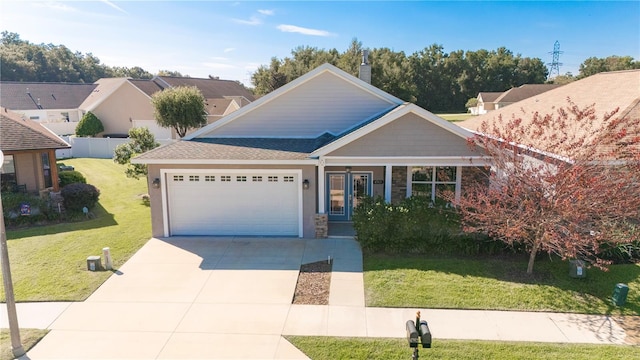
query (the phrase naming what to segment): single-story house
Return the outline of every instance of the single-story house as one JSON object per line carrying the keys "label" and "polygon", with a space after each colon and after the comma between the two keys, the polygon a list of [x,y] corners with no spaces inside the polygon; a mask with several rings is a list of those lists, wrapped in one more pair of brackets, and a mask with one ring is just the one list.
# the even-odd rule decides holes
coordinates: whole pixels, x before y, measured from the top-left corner
{"label": "single-story house", "polygon": [[503,92],[480,92],[477,97],[478,103],[476,107],[470,108],[471,113],[474,115],[483,115],[490,111],[496,110],[531,97],[538,95],[561,86],[556,84],[524,84],[518,87],[515,87]]}
{"label": "single-story house", "polygon": [[8,111],[5,107],[0,107],[0,148],[4,155],[3,167],[0,171],[2,191],[19,191],[37,194],[43,190],[48,189],[55,191],[59,191],[58,174],[57,170],[55,150],[70,148],[68,144],[42,125],[29,119],[22,119],[21,115]]}
{"label": "single-story house", "polygon": [[211,78],[197,78],[157,76],[152,79],[108,78],[99,79],[96,83],[97,87],[82,103],[80,107],[83,113],[90,111],[100,119],[105,129],[102,135],[113,137],[125,137],[131,127],[147,127],[157,139],[172,139],[178,137],[172,129],[162,127],[156,122],[151,97],[154,93],[169,88],[180,86],[195,86],[200,90],[206,100],[207,122],[210,123],[254,100],[253,95],[240,84],[234,81]]}
{"label": "single-story house", "polygon": [[[484,167],[481,157],[468,147],[467,140],[471,133],[438,117],[415,104],[407,103],[329,64],[324,64],[271,93],[176,142],[154,149],[133,159],[132,163],[147,164],[153,236],[196,235],[262,235],[312,237],[326,237],[329,228],[336,222],[350,222],[355,208],[364,196],[379,196],[392,203],[417,193],[435,200],[439,190],[452,189],[459,197],[466,182],[473,181]],[[371,65],[363,64],[360,74],[366,74]]]}
{"label": "single-story house", "polygon": [[[491,123],[500,117],[508,119],[514,116],[522,119],[525,125],[533,119],[534,114],[544,115],[557,113],[558,109],[569,107],[568,98],[581,109],[590,106],[594,106],[596,120],[602,121],[606,114],[618,109],[617,117],[630,117],[634,119],[640,118],[640,70],[627,70],[623,71],[606,72],[593,75],[527,98],[516,103],[512,106],[498,109],[489,113],[458,122],[457,125],[472,131],[479,131],[483,122]],[[628,134],[640,135],[640,128],[627,129]],[[545,148],[543,144],[530,144],[540,149]],[[572,130],[578,133],[585,130],[578,128]],[[555,153],[560,156],[567,156],[567,154]],[[603,122],[602,130],[607,131]]]}
{"label": "single-story house", "polygon": [[24,118],[41,123],[58,135],[74,134],[76,125],[83,115],[80,106],[83,102],[96,88],[97,84],[73,83],[16,82],[4,81],[0,83],[0,106],[19,114]]}

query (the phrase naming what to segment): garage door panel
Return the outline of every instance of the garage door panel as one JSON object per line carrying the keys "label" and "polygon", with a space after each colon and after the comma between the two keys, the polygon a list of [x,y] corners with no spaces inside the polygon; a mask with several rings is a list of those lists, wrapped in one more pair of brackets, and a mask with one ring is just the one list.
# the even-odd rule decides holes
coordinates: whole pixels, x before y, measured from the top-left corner
{"label": "garage door panel", "polygon": [[168,198],[170,231],[171,235],[299,235],[299,179],[296,173],[279,174],[258,172],[239,174],[235,173],[205,174],[168,174]]}

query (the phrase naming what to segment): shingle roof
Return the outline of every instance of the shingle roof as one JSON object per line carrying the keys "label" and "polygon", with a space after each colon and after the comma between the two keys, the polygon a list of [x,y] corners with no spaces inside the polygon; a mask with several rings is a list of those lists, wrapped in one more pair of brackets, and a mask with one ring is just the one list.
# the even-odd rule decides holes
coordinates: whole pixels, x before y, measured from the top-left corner
{"label": "shingle roof", "polygon": [[[622,71],[601,73],[573,82],[488,113],[480,116],[476,116],[455,124],[464,128],[475,131],[479,130],[483,122],[496,122],[501,116],[505,121],[515,116],[522,119],[526,126],[536,112],[541,115],[550,114],[556,114],[560,108],[565,108],[569,105],[566,99],[569,99],[581,108],[593,105],[596,119],[602,120],[605,114],[619,108],[618,116],[630,116],[636,119],[640,114],[640,70]],[[640,134],[640,129],[627,129],[628,134]],[[582,129],[574,129],[578,134]],[[557,154],[565,156],[568,154]],[[531,144],[535,147],[541,147]]]}
{"label": "shingle roof", "polygon": [[50,83],[28,82],[6,82],[0,82],[0,106],[13,110],[61,109],[77,109],[98,85],[93,84],[75,83]]}
{"label": "shingle roof", "polygon": [[17,114],[7,110],[6,108],[0,107],[0,150],[5,151],[36,150],[43,149],[62,149],[71,147],[67,143],[35,121],[23,119]]}
{"label": "shingle roof", "polygon": [[504,93],[502,92],[480,92],[479,95],[479,97],[481,97],[483,102],[493,102]]}
{"label": "shingle roof", "polygon": [[224,115],[231,102],[234,100],[230,99],[206,99],[205,106],[207,114],[220,116]]}
{"label": "shingle roof", "polygon": [[518,87],[512,88],[502,93],[499,97],[494,100],[494,102],[499,103],[512,103],[520,101],[525,99],[545,92],[557,88],[563,85],[551,84],[525,84]]}
{"label": "shingle roof", "polygon": [[150,96],[163,89],[158,84],[150,80],[140,79],[131,79],[128,81],[149,96]]}
{"label": "shingle roof", "polygon": [[255,100],[253,94],[240,84],[235,81],[228,80],[195,78],[183,77],[177,77],[159,76],[153,79],[160,87],[164,88],[168,85],[172,87],[183,86],[196,86],[202,93],[205,99],[230,97],[233,96],[241,96],[253,101]]}
{"label": "shingle roof", "polygon": [[301,160],[308,159],[310,153],[331,141],[335,138],[327,133],[315,139],[287,138],[207,138],[188,140],[183,140],[157,148],[138,156],[136,159],[145,160],[153,160],[157,159],[166,160],[257,160]]}

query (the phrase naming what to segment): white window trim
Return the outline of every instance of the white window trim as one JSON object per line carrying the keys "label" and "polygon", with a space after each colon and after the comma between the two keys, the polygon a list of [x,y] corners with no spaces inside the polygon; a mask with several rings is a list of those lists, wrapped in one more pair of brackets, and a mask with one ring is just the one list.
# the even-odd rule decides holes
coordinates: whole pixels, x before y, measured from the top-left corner
{"label": "white window trim", "polygon": [[[431,186],[431,201],[435,201],[435,193],[436,185],[441,184],[455,185],[455,198],[457,202],[460,198],[461,190],[461,184],[462,166],[456,166],[456,177],[455,181],[447,182],[437,182],[436,179],[435,169],[438,167],[444,167],[442,166],[437,166],[425,165],[423,166],[433,167],[434,172],[432,177]],[[407,166],[407,187],[406,196],[407,198],[412,196],[412,183],[413,185],[412,176],[412,168],[415,166]]]}

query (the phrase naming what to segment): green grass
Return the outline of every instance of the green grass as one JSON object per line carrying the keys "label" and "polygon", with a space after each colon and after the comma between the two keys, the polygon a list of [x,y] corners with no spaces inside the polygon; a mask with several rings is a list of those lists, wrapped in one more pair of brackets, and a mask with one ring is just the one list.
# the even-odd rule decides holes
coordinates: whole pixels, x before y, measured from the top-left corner
{"label": "green grass", "polygon": [[[110,247],[115,268],[121,265],[135,253],[150,237],[151,232],[149,207],[144,205],[139,195],[147,192],[146,181],[126,178],[123,166],[116,164],[111,159],[68,159],[63,162],[67,165],[72,165],[87,178],[87,182],[96,186],[101,192],[99,204],[93,211],[95,218],[87,221],[40,226],[7,231],[9,253],[16,301],[80,301],[85,299],[108,278],[111,272],[91,272],[86,270],[86,258],[91,255],[101,255],[103,247]],[[0,286],[2,299],[4,302],[4,289]]]}
{"label": "green grass", "polygon": [[[431,349],[419,348],[420,358],[429,359],[478,359],[507,360],[520,359],[524,360],[535,359],[564,360],[575,359],[588,360],[615,359],[619,360],[630,359],[638,359],[638,348],[632,346],[542,343],[504,342],[446,340],[434,339]],[[404,339],[376,339],[286,336],[288,340],[313,360],[354,359],[372,360],[410,359],[413,351]]]}
{"label": "green grass", "polygon": [[[400,307],[542,311],[596,314],[617,314],[636,315],[640,313],[640,264],[613,265],[607,273],[590,267],[587,271],[587,277],[583,279],[569,278],[569,263],[557,260],[541,259],[536,261],[533,277],[526,274],[527,259],[523,257],[447,258],[401,256],[364,255],[364,278],[367,307]],[[621,308],[614,307],[609,300],[616,283],[624,283],[630,286],[626,305]]]}
{"label": "green grass", "polygon": [[474,116],[469,113],[460,113],[458,114],[438,114],[436,115],[448,121],[453,122],[463,121],[468,119]]}
{"label": "green grass", "polygon": [[[48,333],[48,330],[36,329],[20,329],[20,333],[21,341],[24,351],[26,352],[30,349]],[[9,360],[14,359],[12,352],[11,343],[8,329],[0,329],[0,360]]]}

